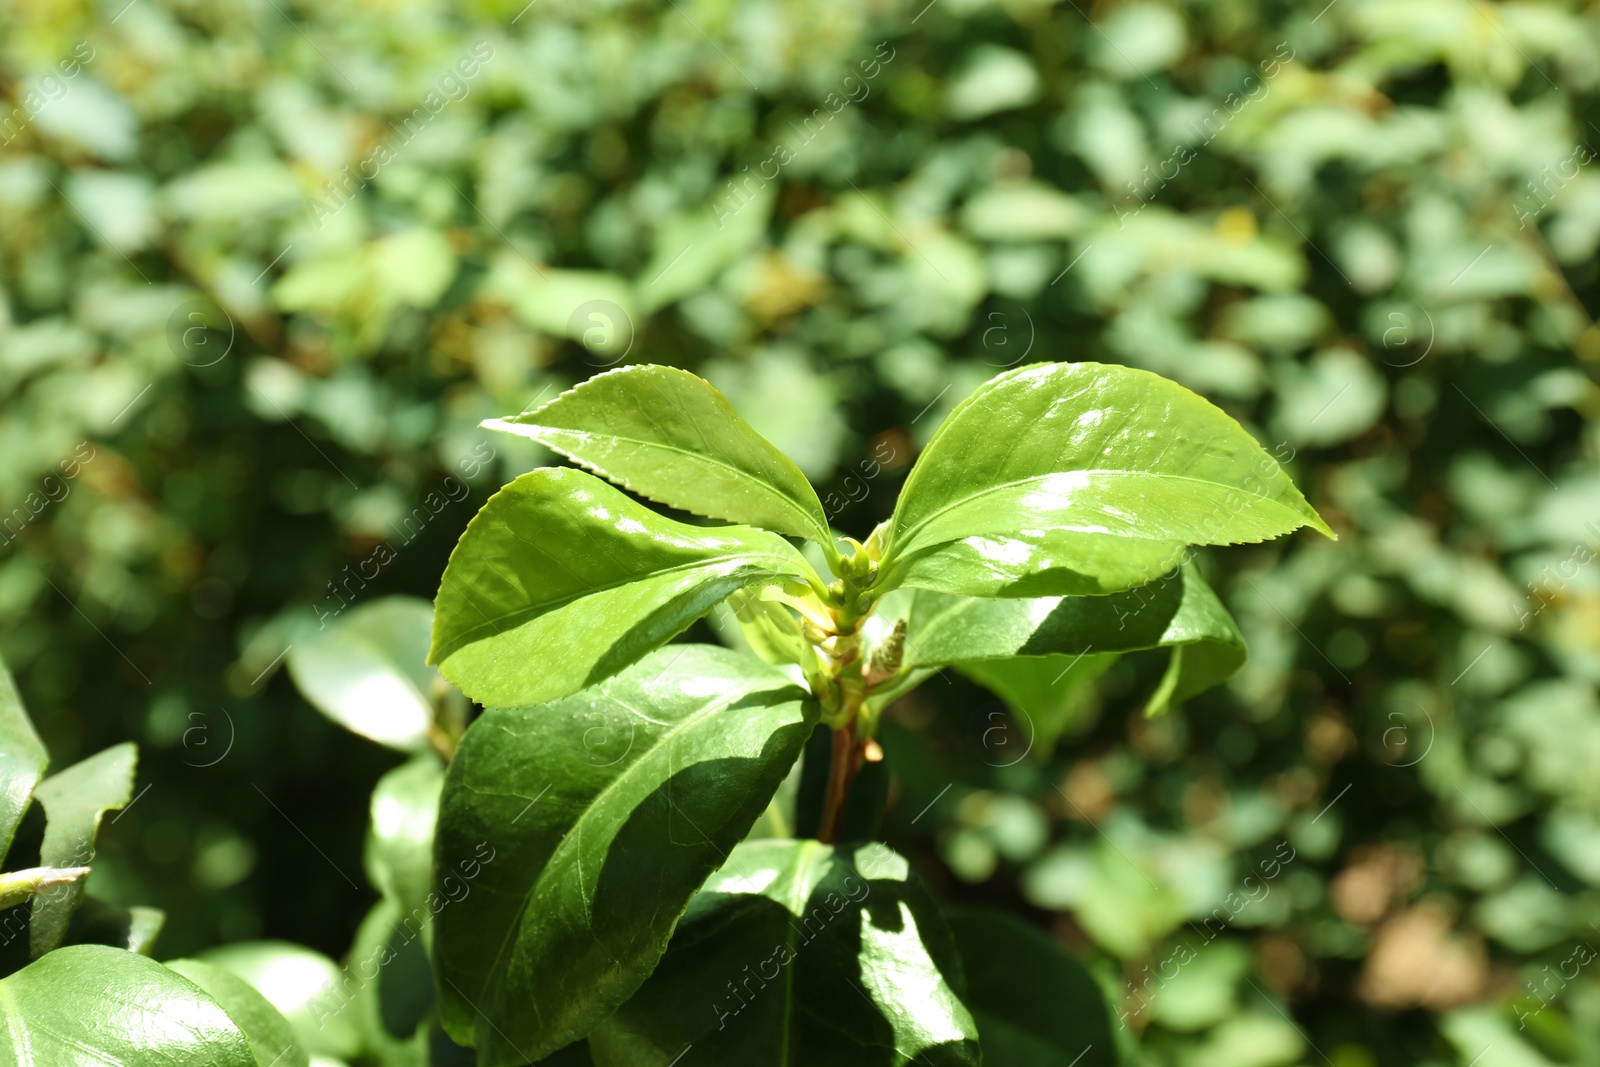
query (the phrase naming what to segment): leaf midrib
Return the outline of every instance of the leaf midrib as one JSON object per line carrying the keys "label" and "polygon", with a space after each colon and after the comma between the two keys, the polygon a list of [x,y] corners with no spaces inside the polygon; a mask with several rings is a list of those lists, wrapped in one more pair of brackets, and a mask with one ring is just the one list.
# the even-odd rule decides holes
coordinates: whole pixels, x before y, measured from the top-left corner
{"label": "leaf midrib", "polygon": [[[525,892],[513,923],[509,925],[489,970],[485,985],[500,973],[507,950],[517,939],[516,935],[522,927],[525,914],[533,897],[545,880],[544,876],[557,861],[566,855],[572,842],[578,839],[580,827],[607,797],[677,736],[739,700],[761,692],[778,692],[778,688],[768,689],[746,689],[711,701],[664,732],[656,743],[646,748],[639,758],[627,766],[600,789],[574,820]],[[793,686],[787,678],[773,679],[774,683],[782,682],[784,687]]]}
{"label": "leaf midrib", "polygon": [[1216,487],[1224,487],[1288,512],[1299,519],[1299,525],[1307,525],[1306,520],[1290,507],[1273,498],[1252,493],[1224,482],[1194,476],[1156,472],[1090,468],[1047,472],[991,485],[959,498],[937,508],[901,534],[895,535],[891,550],[913,543],[918,533],[942,515],[992,494],[1049,478],[1070,475],[1121,477],[1132,477],[1189,482]]}
{"label": "leaf midrib", "polygon": [[[775,483],[751,473],[718,456],[699,452],[676,445],[645,440],[619,434],[598,434],[588,431],[549,426],[544,424],[514,423],[543,431],[579,435],[592,440],[596,438],[625,443],[644,450],[658,449],[674,453],[691,460],[722,468],[740,479],[754,482],[757,487],[766,489],[790,512],[799,516],[801,524],[815,533],[819,531],[815,517],[804,503],[791,497]],[[615,475],[593,461],[586,459],[551,441],[541,439],[541,443],[607,479],[620,482],[624,487],[655,499],[655,495],[635,487],[627,477]],[[671,506],[680,506],[669,501],[661,500]]]}

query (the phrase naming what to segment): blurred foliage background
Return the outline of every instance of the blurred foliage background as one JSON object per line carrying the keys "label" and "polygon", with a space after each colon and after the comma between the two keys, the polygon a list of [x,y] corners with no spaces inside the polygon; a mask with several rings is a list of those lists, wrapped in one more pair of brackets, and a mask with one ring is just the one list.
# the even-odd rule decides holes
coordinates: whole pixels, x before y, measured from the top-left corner
{"label": "blurred foliage background", "polygon": [[963,677],[935,679],[891,714],[887,832],[944,899],[1016,908],[1094,963],[1123,1018],[1126,1062],[1187,1067],[1600,1064],[1600,702],[1600,333],[1596,333],[1600,31],[1594,3],[1415,0],[1108,2],[1030,0],[641,2],[376,0],[10,0],[0,11],[0,644],[59,766],[124,738],[141,742],[145,791],[104,835],[94,892],[167,909],[164,957],[243,937],[291,938],[338,956],[373,897],[355,881],[371,783],[399,759],[319,718],[283,675],[283,649],[345,605],[396,592],[430,597],[452,543],[489,491],[549,456],[476,426],[625,361],[669,362],[704,374],[817,481],[841,530],[861,538],[886,514],[915,447],[978,381],[1034,359],[1119,361],[1171,376],[1229,409],[1281,458],[1342,537],[1210,551],[1204,564],[1250,639],[1252,662],[1230,686],[1155,722],[1134,715],[1161,663],[1130,659],[1099,681],[1056,754],[1029,752],[1029,723]]}

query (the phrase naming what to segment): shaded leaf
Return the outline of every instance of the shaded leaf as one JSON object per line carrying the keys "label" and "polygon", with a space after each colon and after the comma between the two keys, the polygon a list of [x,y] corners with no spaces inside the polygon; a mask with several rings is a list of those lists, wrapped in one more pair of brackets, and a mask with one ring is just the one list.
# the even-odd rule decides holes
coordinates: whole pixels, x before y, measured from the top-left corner
{"label": "shaded leaf", "polygon": [[47,754],[28,716],[8,668],[0,660],[0,860],[4,857],[46,764]]}
{"label": "shaded leaf", "polygon": [[967,984],[966,1002],[977,1022],[985,1067],[1115,1067],[1118,1061],[1105,998],[1087,970],[1044,933],[1003,912],[960,908],[945,915],[963,960]]}
{"label": "shaded leaf", "polygon": [[817,706],[777,669],[719,647],[686,645],[659,650],[622,674],[591,689],[543,706],[491,709],[470,728],[447,772],[437,850],[440,881],[481,862],[466,897],[441,909],[434,948],[443,1021],[456,1040],[474,1044],[484,1067],[527,1063],[582,1037],[646,979],[661,954],[678,916],[704,880],[751,827],[789,770],[817,719]]}
{"label": "shaded leaf", "polygon": [[[101,819],[107,811],[122,808],[131,800],[137,757],[136,745],[127,742],[104,750],[43,780],[35,793],[45,812],[46,822],[40,853],[42,865],[56,867],[85,867],[92,859]],[[58,886],[32,899],[29,950],[35,960],[60,944],[83,892],[83,879]]]}
{"label": "shaded leaf", "polygon": [[294,641],[286,660],[293,680],[307,700],[326,716],[356,733],[402,751],[417,752],[426,748],[432,715],[429,693],[438,674],[427,663],[433,607],[420,598],[396,596],[378,599],[347,611],[322,628]]}
{"label": "shaded leaf", "polygon": [[978,1064],[977,1029],[962,1000],[961,962],[941,916],[902,858],[881,844],[831,847],[812,840],[743,842],[696,896],[678,926],[667,953],[648,982],[589,1038],[598,1067],[668,1064],[689,1045],[706,1063],[898,1065]]}
{"label": "shaded leaf", "polygon": [[1000,697],[1016,717],[1027,725],[1026,750],[1038,759],[1047,759],[1053,752],[1060,737],[1077,723],[1091,685],[1121,657],[1118,653],[1098,654],[1023,656],[1000,659],[963,661],[954,665],[957,670]]}
{"label": "shaded leaf", "polygon": [[[1049,598],[1022,600],[965,598],[919,590],[896,608],[907,616],[910,634],[903,663],[914,671],[956,664],[966,670],[975,661],[996,661],[1014,657],[1048,657],[1060,678],[1078,656],[1114,654],[1163,647],[1184,648],[1167,697],[1173,704],[1187,699],[1231,677],[1248,658],[1244,640],[1230,614],[1191,564],[1147,586],[1108,596]],[[1050,668],[1027,668],[1027,676],[991,665],[977,666],[977,680],[994,679],[999,693],[1024,713],[1051,722],[1056,718],[1040,683]]]}
{"label": "shaded leaf", "polygon": [[732,592],[757,583],[800,582],[815,574],[795,549],[776,534],[743,526],[704,529],[663,518],[584,471],[543,467],[518,478],[492,497],[467,527],[445,570],[436,604],[431,661],[472,698],[486,704],[535,703],[560,697],[612,675],[677,634]]}
{"label": "shaded leaf", "polygon": [[640,365],[598,374],[532,412],[484,422],[485,426],[532,438],[623,487],[664,504],[701,515],[752,525],[831,546],[826,516],[814,489],[795,463],[751,427],[716,388],[702,378],[674,367]]}
{"label": "shaded leaf", "polygon": [[17,1062],[51,1067],[84,1064],[204,1064],[208,1067],[259,1067],[244,1032],[215,999],[185,977],[146,957],[106,946],[76,945],[51,952],[0,982],[0,1048],[10,1049]]}
{"label": "shaded leaf", "polygon": [[109,904],[92,896],[86,896],[73,916],[64,940],[64,944],[103,944],[150,956],[153,944],[165,924],[166,913],[159,909],[141,906],[123,908]]}

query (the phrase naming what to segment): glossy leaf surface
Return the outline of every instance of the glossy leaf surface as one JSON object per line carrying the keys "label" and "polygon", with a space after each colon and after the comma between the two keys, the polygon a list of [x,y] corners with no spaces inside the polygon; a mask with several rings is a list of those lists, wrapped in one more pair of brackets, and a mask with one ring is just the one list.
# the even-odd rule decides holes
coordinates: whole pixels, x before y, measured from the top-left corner
{"label": "glossy leaf surface", "polygon": [[77,945],[49,953],[0,982],[0,1049],[9,1063],[41,1067],[101,1067],[105,1065],[179,1064],[197,1067],[259,1067],[245,1034],[219,1003],[187,978],[143,956],[106,946]]}
{"label": "glossy leaf surface", "polygon": [[1230,614],[1192,566],[1185,566],[1173,575],[1134,590],[1107,596],[1018,600],[965,598],[923,591],[914,592],[904,610],[913,639],[908,640],[904,661],[909,668],[921,669],[1018,656],[1056,656],[1064,668],[1078,655],[1130,652],[1161,647],[1183,647],[1181,669],[1168,696],[1177,703],[1227,679],[1241,667],[1247,656],[1244,640]]}
{"label": "glossy leaf surface", "polygon": [[[107,811],[124,807],[131,801],[137,758],[136,746],[126,742],[104,750],[45,779],[35,791],[47,818],[40,854],[42,864],[54,867],[85,867],[92,859],[101,819]],[[84,889],[82,879],[44,892],[32,900],[29,945],[31,957],[38,958],[61,943]]]}
{"label": "glossy leaf surface", "polygon": [[436,605],[431,659],[470,697],[489,706],[536,703],[561,697],[613,674],[671,638],[734,591],[754,584],[803,580],[812,570],[791,545],[776,534],[747,527],[700,528],[665,519],[585,472],[544,467],[521,476],[492,497],[468,527],[446,567]]}
{"label": "glossy leaf surface", "polygon": [[245,1036],[255,1057],[257,1067],[308,1067],[309,1057],[298,1041],[289,1023],[260,993],[242,979],[212,964],[191,958],[167,962],[166,966],[199,987],[221,1005]]}
{"label": "glossy leaf surface", "polygon": [[468,730],[446,776],[437,849],[438,888],[463,863],[481,863],[466,897],[443,908],[436,921],[435,960],[444,1023],[456,1040],[476,1045],[483,1067],[528,1063],[582,1036],[644,981],[664,949],[674,924],[696,890],[751,827],[793,764],[817,719],[816,705],[783,673],[750,657],[712,646],[684,645],[661,649],[622,674],[583,692],[543,706],[490,709]]}
{"label": "glossy leaf surface", "polygon": [[325,622],[325,627],[296,640],[288,652],[287,664],[297,687],[320,712],[356,733],[398,750],[414,752],[427,748],[431,713],[429,692],[438,674],[427,663],[433,608],[423,599],[397,596],[379,599],[353,608]]}
{"label": "glossy leaf surface", "polygon": [[[972,538],[1006,538],[1048,531],[1181,544],[1221,544],[1269,539],[1306,525],[1332,535],[1274,459],[1228,415],[1191,391],[1149,372],[1109,364],[1035,364],[1002,374],[978,389],[942,422],[906,481],[888,532],[885,570],[936,544]],[[1104,547],[1084,552],[1085,565],[1117,559]],[[1052,552],[1052,566],[1060,568],[1061,553]]]}
{"label": "glossy leaf surface", "polygon": [[602,476],[648,498],[679,509],[830,544],[827,521],[817,494],[798,466],[742,419],[720,392],[702,378],[671,366],[637,365],[596,375],[533,412],[486,421],[486,426],[532,438]]}
{"label": "glossy leaf surface", "polygon": [[0,860],[4,857],[47,762],[47,754],[27,714],[12,677],[4,662],[0,660]]}
{"label": "glossy leaf surface", "polygon": [[881,844],[832,847],[813,841],[743,842],[694,899],[657,970],[639,992],[589,1038],[598,1067],[664,1066],[692,1046],[689,1062],[725,1064],[974,1065],[979,1062],[976,1025],[961,999],[961,965],[943,919],[902,858]]}
{"label": "glossy leaf surface", "polygon": [[966,1002],[977,1021],[985,1067],[1115,1067],[1118,1061],[1104,996],[1086,969],[1044,933],[1001,911],[959,909],[947,913],[947,920],[964,963],[967,985]]}
{"label": "glossy leaf surface", "polygon": [[921,588],[967,596],[992,597],[1024,597],[1102,595],[1140,586],[1172,570],[1186,549],[1184,543],[1062,529],[1051,529],[967,537],[936,544],[913,553],[888,571],[883,578],[885,587]]}

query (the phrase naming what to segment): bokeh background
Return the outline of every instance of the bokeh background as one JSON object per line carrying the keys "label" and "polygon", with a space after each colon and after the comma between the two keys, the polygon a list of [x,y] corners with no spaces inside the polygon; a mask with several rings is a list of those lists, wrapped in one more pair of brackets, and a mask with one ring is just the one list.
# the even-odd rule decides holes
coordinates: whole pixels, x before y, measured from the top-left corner
{"label": "bokeh background", "polygon": [[1000,369],[1035,360],[1102,360],[1153,369],[1203,393],[1252,428],[1342,535],[1209,551],[1203,563],[1251,641],[1252,662],[1231,685],[1155,722],[1134,713],[1160,662],[1130,659],[1101,681],[1054,757],[1028,752],[1029,724],[962,677],[935,679],[894,711],[885,742],[893,775],[885,831],[944,899],[1016,908],[1094,963],[1125,1020],[1126,1062],[1185,1067],[1600,1064],[1600,593],[1600,334],[1594,326],[1600,217],[1600,13],[1593,2],[1142,0],[738,1],[8,0],[0,12],[0,646],[59,766],[125,738],[141,743],[141,795],[103,834],[94,892],[167,909],[163,957],[243,938],[288,938],[340,956],[372,899],[357,870],[371,784],[400,758],[339,729],[303,702],[282,669],[282,650],[328,612],[389,593],[431,596],[451,545],[489,491],[549,456],[476,427],[610,366],[652,360],[703,373],[817,482],[841,529],[860,538],[889,511],[906,463],[955,401]]}

